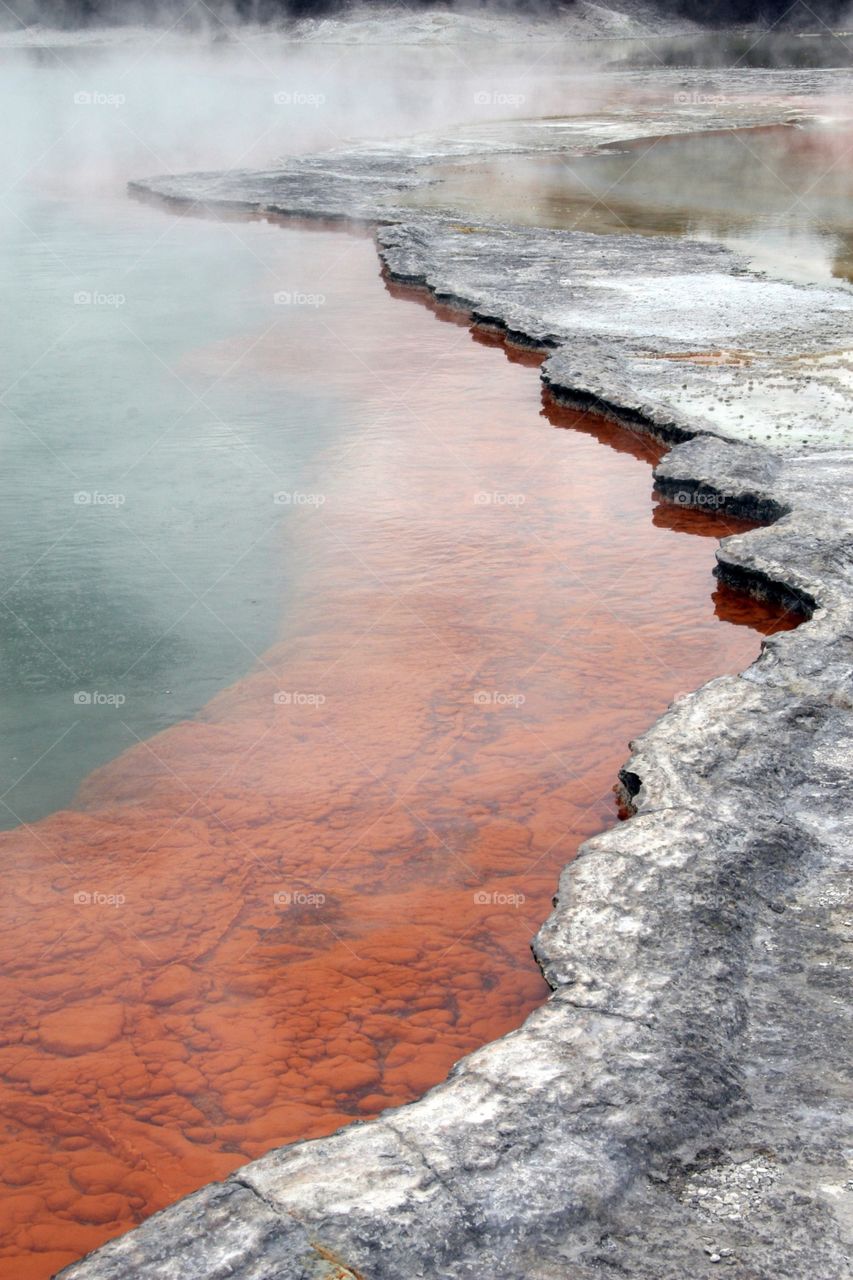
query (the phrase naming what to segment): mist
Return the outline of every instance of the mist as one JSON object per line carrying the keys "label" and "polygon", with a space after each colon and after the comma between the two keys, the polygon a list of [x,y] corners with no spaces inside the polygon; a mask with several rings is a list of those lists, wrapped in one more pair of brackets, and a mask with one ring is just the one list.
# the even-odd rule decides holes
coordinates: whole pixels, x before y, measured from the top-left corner
{"label": "mist", "polygon": [[247,25],[227,42],[211,39],[210,32],[153,34],[134,30],[131,38],[93,45],[71,43],[2,51],[0,97],[5,118],[15,122],[0,139],[0,159],[6,179],[6,203],[29,190],[51,195],[122,196],[127,182],[140,176],[197,169],[268,168],[285,156],[336,149],[359,140],[388,140],[466,122],[480,124],[499,117],[557,113],[595,103],[599,92],[593,77],[576,74],[595,65],[588,53],[537,46],[533,53],[509,44],[457,45],[447,49],[356,44],[351,46],[293,41]]}

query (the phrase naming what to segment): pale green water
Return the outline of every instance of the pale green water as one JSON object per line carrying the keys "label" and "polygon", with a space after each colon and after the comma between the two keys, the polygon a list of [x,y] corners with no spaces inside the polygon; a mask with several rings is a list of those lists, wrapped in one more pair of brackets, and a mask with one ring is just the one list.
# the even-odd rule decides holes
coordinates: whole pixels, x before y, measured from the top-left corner
{"label": "pale green water", "polygon": [[342,424],[341,408],[321,392],[273,390],[224,363],[220,374],[194,368],[192,353],[218,341],[278,328],[286,349],[288,328],[301,323],[296,309],[273,304],[272,275],[287,278],[293,241],[268,226],[243,227],[237,240],[226,226],[172,218],[128,201],[86,207],[81,201],[33,199],[0,220],[0,270],[7,322],[0,357],[4,495],[0,516],[0,705],[3,727],[0,788],[4,824],[29,820],[69,801],[78,783],[93,767],[203,705],[213,693],[248,668],[269,642],[288,597],[288,525],[293,511],[274,502],[275,492],[310,489],[312,459]]}
{"label": "pale green water", "polygon": [[[156,31],[125,45],[74,49],[73,35],[53,46],[0,52],[0,282],[4,301],[0,367],[0,425],[5,479],[0,520],[0,826],[15,826],[69,803],[90,769],[202,707],[212,694],[251,668],[290,609],[296,565],[288,531],[305,509],[275,505],[273,493],[318,490],[312,462],[349,421],[347,408],[325,393],[320,379],[265,380],[241,370],[240,349],[274,328],[286,357],[288,338],[312,321],[305,308],[275,306],[275,290],[316,290],[319,272],[293,238],[262,224],[232,226],[170,216],[126,198],[128,179],[160,171],[272,163],[276,155],[330,145],[342,118],[362,130],[389,104],[390,86],[366,103],[359,68],[342,73],[338,54],[176,40]],[[313,92],[322,103],[286,109],[274,100],[279,91]],[[204,357],[218,343],[235,344],[236,355]]]}

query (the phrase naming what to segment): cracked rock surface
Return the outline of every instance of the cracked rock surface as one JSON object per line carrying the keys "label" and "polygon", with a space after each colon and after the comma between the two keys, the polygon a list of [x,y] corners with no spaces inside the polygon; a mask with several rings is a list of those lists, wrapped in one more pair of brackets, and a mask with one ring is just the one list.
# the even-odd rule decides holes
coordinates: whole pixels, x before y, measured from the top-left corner
{"label": "cracked rock surface", "polygon": [[[656,470],[660,493],[678,502],[721,508],[775,522],[720,545],[720,575],[741,587],[783,599],[810,617],[799,629],[767,639],[759,660],[741,676],[721,678],[680,699],[633,748],[622,777],[636,816],[588,842],[561,878],[554,910],[533,945],[553,994],[518,1030],[463,1059],[446,1081],[417,1102],[321,1140],[278,1149],[167,1210],[63,1272],[63,1280],[328,1280],[362,1276],[366,1280],[612,1280],[685,1280],[720,1270],[738,1280],[839,1280],[850,1275],[853,1197],[849,1005],[853,911],[847,868],[853,836],[853,475],[849,385],[827,357],[850,342],[851,298],[845,291],[786,285],[747,274],[736,256],[714,245],[490,226],[464,229],[447,218],[426,216],[378,228],[379,249],[389,276],[424,287],[520,342],[553,349],[542,376],[554,396],[599,406],[628,425],[676,444]],[[294,164],[288,174],[201,176],[146,184],[168,198],[340,216],[346,190],[350,215],[377,219],[373,180],[417,181],[417,162],[360,157],[329,180],[329,157]]]}

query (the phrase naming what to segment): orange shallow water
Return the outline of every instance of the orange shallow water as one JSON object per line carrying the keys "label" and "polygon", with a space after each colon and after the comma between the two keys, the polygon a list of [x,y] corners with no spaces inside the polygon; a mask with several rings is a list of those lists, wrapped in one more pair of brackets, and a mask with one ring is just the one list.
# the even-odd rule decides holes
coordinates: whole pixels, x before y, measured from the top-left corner
{"label": "orange shallow water", "polygon": [[297,589],[277,642],[239,683],[213,699],[202,715],[137,746],[87,780],[75,809],[0,835],[6,885],[2,899],[0,1277],[38,1280],[178,1197],[283,1142],[319,1135],[422,1094],[465,1052],[514,1027],[547,994],[528,943],[547,913],[560,869],[583,839],[616,819],[612,786],[629,738],[646,728],[677,693],[753,660],[763,634],[793,621],[715,586],[711,573],[718,520],[655,505],[651,495],[652,445],[588,415],[541,407],[537,373],[464,325],[444,323],[416,298],[383,288],[368,241],[291,229],[308,276],[334,274],[326,306],[306,315],[297,340],[251,334],[188,357],[182,377],[242,379],[248,399],[259,379],[281,388],[284,421],[288,394],[315,384],[352,407],[352,432],[331,447],[306,493],[323,494],[323,505],[293,505],[286,515],[300,553]]}

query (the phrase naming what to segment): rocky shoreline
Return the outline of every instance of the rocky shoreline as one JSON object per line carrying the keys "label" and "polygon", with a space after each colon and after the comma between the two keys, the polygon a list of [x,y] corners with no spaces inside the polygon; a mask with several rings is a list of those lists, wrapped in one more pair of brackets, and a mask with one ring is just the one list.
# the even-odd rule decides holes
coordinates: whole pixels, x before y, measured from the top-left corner
{"label": "rocky shoreline", "polygon": [[[836,366],[849,335],[853,295],[756,277],[737,256],[715,245],[466,224],[449,216],[380,214],[372,193],[390,179],[388,155],[349,158],[325,158],[293,163],[288,175],[206,175],[136,184],[138,194],[272,215],[287,213],[377,222],[378,250],[390,279],[422,287],[513,341],[553,351],[542,370],[546,390],[675,445],[656,469],[656,487],[668,499],[774,522],[723,542],[718,553],[720,575],[738,586],[782,599],[810,620],[766,641],[754,666],[683,696],[633,748],[621,777],[635,816],[586,844],[562,877],[553,912],[535,938],[534,952],[554,994],[517,1031],[471,1054],[420,1101],[323,1139],[281,1148],[196,1193],[61,1273],[65,1280],[399,1279],[459,1280],[487,1275],[506,1280],[597,1280],[620,1275],[646,1280],[683,1280],[716,1267],[741,1280],[847,1276],[853,1220],[848,956],[853,923],[846,864],[853,834],[853,483],[849,392]],[[395,160],[398,185],[419,182],[417,158]],[[742,420],[739,400],[748,390],[756,409]],[[770,443],[749,439],[757,417]],[[793,412],[787,391],[809,401]]]}

